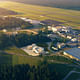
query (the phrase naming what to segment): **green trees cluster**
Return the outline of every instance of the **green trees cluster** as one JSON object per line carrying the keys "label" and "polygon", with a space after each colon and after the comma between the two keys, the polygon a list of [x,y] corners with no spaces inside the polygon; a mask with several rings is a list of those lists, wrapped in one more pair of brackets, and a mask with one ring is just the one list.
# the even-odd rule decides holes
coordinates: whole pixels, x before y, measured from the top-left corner
{"label": "green trees cluster", "polygon": [[49,42],[51,40],[47,37],[39,34],[35,35],[31,35],[33,34],[29,35],[24,33],[20,33],[14,36],[15,35],[9,36],[5,34],[1,33],[0,34],[0,50],[10,47],[14,45],[18,47],[23,47],[34,43],[38,43],[42,42],[40,43],[45,42]]}
{"label": "green trees cluster", "polygon": [[13,42],[17,47],[21,47],[29,45],[33,43],[48,42],[51,40],[49,38],[40,34],[34,35],[33,34],[29,35],[24,33],[20,33],[20,34],[15,35],[17,36],[12,36],[11,38]]}
{"label": "green trees cluster", "polygon": [[29,28],[34,26],[28,22],[26,22],[21,19],[13,17],[6,17],[4,18],[0,18],[0,30],[5,29],[12,30],[13,29],[20,28],[24,29],[25,28]]}
{"label": "green trees cluster", "polygon": [[0,80],[58,80],[58,75],[59,77],[58,73],[57,75],[55,71],[50,71],[47,63],[39,65],[37,67],[28,65],[29,64],[23,65],[18,65],[13,67],[13,66],[5,65],[1,66],[0,64]]}
{"label": "green trees cluster", "polygon": [[13,44],[10,39],[9,36],[6,35],[2,33],[0,33],[0,50],[1,50],[13,45]]}

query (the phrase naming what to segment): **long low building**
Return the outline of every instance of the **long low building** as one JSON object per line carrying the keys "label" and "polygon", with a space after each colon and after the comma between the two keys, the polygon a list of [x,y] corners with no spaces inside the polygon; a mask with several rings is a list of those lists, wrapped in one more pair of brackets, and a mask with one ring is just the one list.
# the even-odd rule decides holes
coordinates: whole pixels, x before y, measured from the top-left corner
{"label": "long low building", "polygon": [[72,49],[65,51],[64,50],[64,55],[69,56],[71,58],[78,60],[80,60],[80,48],[72,48]]}

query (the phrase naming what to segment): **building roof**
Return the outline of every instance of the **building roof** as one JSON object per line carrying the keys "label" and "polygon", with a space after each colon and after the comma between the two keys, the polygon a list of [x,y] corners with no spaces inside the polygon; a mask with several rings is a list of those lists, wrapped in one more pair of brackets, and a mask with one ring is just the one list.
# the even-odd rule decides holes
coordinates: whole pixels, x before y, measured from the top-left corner
{"label": "building roof", "polygon": [[72,49],[65,51],[67,53],[71,55],[76,58],[80,59],[80,48],[72,48]]}

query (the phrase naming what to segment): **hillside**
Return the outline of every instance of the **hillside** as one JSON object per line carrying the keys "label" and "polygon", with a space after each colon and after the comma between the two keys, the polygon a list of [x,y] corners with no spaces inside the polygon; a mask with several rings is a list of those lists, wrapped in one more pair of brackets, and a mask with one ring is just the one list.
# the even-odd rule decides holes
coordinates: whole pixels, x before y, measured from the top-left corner
{"label": "hillside", "polygon": [[0,8],[0,15],[17,15],[17,13],[13,11],[2,8]]}
{"label": "hillside", "polygon": [[47,7],[34,5],[25,4],[16,2],[4,1],[6,2],[0,2],[0,7],[3,8],[13,11],[17,12],[18,13],[22,13],[15,16],[20,16],[27,17],[33,19],[40,20],[44,20],[49,19],[61,22],[65,23],[63,24],[66,25],[70,25],[74,27],[75,28],[76,28],[80,29],[80,11],[71,10],[67,10],[58,8]]}

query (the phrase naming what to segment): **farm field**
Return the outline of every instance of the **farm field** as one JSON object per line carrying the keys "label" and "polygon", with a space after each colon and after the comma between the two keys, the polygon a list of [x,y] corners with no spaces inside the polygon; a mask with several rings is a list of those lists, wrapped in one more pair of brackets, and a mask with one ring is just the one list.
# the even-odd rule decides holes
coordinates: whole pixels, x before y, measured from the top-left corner
{"label": "farm field", "polygon": [[26,4],[15,2],[7,1],[3,1],[5,2],[0,2],[0,7],[6,9],[13,11],[20,14],[16,15],[6,15],[9,16],[20,16],[29,18],[39,20],[44,20],[49,19],[57,21],[65,23],[63,24],[65,25],[69,25],[74,27],[72,28],[80,29],[80,11],[70,10],[57,8],[47,7],[35,5]]}
{"label": "farm field", "polygon": [[13,65],[14,67],[14,65],[23,64],[35,65],[39,64],[38,63],[41,59],[37,57],[26,56],[14,55],[9,54],[1,52],[0,53],[0,65],[5,64],[9,65]]}

